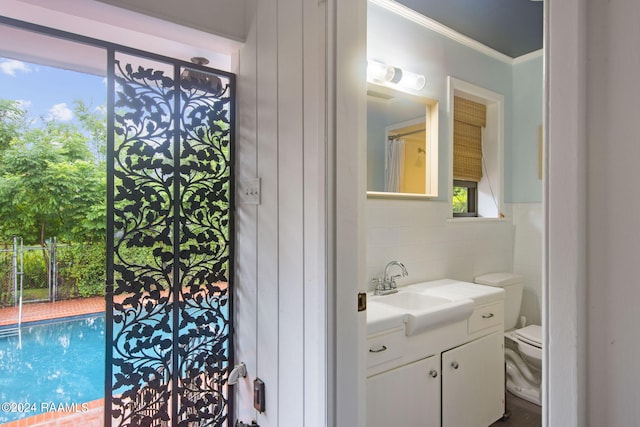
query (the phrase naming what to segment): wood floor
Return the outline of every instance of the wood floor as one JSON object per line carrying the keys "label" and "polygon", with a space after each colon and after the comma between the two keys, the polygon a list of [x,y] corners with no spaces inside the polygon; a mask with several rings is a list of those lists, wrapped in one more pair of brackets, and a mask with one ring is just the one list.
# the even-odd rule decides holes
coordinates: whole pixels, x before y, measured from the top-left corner
{"label": "wood floor", "polygon": [[510,393],[507,393],[507,412],[511,414],[509,418],[505,420],[501,420],[494,423],[489,427],[541,427],[541,408],[538,406],[515,396]]}

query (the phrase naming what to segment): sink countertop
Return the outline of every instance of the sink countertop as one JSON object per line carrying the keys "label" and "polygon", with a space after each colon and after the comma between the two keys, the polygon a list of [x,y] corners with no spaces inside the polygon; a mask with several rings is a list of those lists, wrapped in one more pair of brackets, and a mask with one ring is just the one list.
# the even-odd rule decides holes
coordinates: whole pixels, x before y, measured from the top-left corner
{"label": "sink countertop", "polygon": [[[448,299],[452,301],[472,300],[475,307],[504,299],[504,290],[501,288],[482,285],[450,279],[441,279],[399,287],[399,292],[413,292]],[[369,292],[367,310],[367,335],[369,336],[399,328],[404,328],[408,310],[383,303],[385,296],[374,296],[373,292]]]}
{"label": "sink countertop", "polygon": [[[404,319],[406,312],[398,308],[392,307],[386,304],[380,303],[370,299],[367,304],[367,335],[369,336],[394,329],[404,327]],[[378,298],[373,296],[373,293],[369,293],[368,298]]]}
{"label": "sink countertop", "polygon": [[502,288],[449,279],[441,279],[432,281],[423,282],[406,286],[407,290],[450,299],[454,300],[459,299],[472,299],[475,305],[479,306],[504,299],[504,291]]}

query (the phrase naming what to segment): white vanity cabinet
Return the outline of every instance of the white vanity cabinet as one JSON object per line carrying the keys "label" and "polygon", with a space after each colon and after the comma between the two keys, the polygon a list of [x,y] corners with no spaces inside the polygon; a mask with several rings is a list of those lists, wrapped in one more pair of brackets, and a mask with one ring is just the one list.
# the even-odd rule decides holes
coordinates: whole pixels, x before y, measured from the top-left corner
{"label": "white vanity cabinet", "polygon": [[[464,282],[445,280],[416,286],[417,290],[439,298],[449,297],[453,302],[456,295],[473,299],[472,310],[464,320],[455,320],[434,325],[417,333],[402,323],[403,316],[394,315],[399,311],[386,307],[394,304],[393,299],[384,307],[384,295],[368,308],[367,367],[367,427],[411,426],[416,427],[488,427],[504,415],[505,384],[504,345],[504,311],[503,290]],[[409,297],[396,299],[396,307],[418,298],[406,291]]]}
{"label": "white vanity cabinet", "polygon": [[504,361],[503,334],[497,332],[442,353],[442,427],[486,427],[504,415]]}
{"label": "white vanity cabinet", "polygon": [[367,427],[411,426],[416,427],[440,427],[440,360],[440,356],[433,356],[367,378]]}

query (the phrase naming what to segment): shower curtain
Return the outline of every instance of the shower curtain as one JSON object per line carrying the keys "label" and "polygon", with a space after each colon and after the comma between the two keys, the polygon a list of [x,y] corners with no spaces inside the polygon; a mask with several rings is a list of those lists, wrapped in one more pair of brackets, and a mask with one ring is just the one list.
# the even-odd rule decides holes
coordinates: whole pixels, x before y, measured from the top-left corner
{"label": "shower curtain", "polygon": [[388,140],[386,145],[385,180],[385,192],[401,192],[403,178],[405,151],[405,139],[394,139],[392,140]]}

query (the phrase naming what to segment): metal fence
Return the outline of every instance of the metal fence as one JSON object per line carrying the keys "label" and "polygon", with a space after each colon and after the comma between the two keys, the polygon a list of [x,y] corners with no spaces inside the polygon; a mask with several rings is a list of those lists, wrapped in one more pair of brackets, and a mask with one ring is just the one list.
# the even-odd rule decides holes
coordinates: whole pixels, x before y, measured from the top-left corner
{"label": "metal fence", "polygon": [[59,260],[59,250],[64,251],[65,245],[58,245],[56,238],[49,239],[44,246],[36,245],[24,245],[21,237],[15,237],[13,241],[0,244],[0,307],[17,306],[22,295],[24,302],[52,301],[71,298],[77,295],[77,291],[74,287],[75,281],[68,277],[69,266],[62,264]]}
{"label": "metal fence", "polygon": [[21,280],[22,263],[19,257],[22,245],[22,239],[14,238],[12,242],[3,244],[0,250],[0,270],[1,274],[0,279],[0,306],[5,306],[18,305],[19,301],[19,291],[21,287]]}

